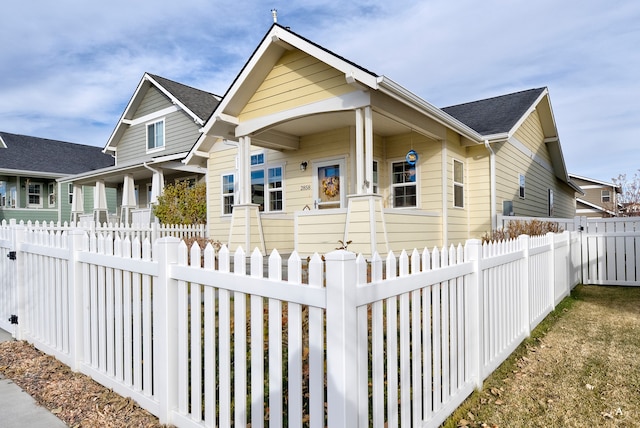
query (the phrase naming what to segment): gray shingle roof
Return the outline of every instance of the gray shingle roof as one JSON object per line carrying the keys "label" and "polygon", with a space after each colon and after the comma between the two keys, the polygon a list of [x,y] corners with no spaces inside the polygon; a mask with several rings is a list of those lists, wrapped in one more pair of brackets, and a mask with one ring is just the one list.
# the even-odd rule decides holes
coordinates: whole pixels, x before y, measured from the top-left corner
{"label": "gray shingle roof", "polygon": [[219,97],[211,93],[194,88],[159,76],[148,73],[148,74],[202,120],[205,121],[208,119],[219,103]]}
{"label": "gray shingle roof", "polygon": [[510,131],[517,122],[546,88],[536,88],[523,91],[462,104],[446,107],[442,109],[444,111],[482,135],[487,135],[503,133]]}
{"label": "gray shingle roof", "polygon": [[115,159],[110,155],[104,154],[100,147],[90,146],[42,138],[21,135],[4,132],[0,132],[0,136],[6,144],[7,149],[0,149],[0,169],[6,169],[58,174],[75,174],[107,167],[115,165]]}

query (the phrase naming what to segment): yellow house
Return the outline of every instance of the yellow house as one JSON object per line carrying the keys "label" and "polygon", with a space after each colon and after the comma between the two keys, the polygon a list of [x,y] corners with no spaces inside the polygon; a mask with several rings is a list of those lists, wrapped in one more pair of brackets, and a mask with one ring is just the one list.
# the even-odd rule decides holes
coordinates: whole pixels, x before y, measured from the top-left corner
{"label": "yellow house", "polygon": [[234,249],[240,246],[268,253],[274,248],[284,253],[296,250],[303,255],[328,252],[349,242],[347,249],[365,254],[455,244],[494,229],[496,216],[506,210],[521,215],[568,217],[575,214],[575,192],[580,190],[568,178],[546,87],[441,109],[436,107],[386,77],[371,72],[274,23],[202,129],[202,134],[184,162],[207,167],[209,235]]}

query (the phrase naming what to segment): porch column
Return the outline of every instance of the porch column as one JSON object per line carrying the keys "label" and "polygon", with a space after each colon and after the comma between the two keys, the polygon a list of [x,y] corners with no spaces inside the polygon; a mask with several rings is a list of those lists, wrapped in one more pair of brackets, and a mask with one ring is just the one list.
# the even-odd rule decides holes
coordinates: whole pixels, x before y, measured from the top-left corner
{"label": "porch column", "polygon": [[363,194],[365,191],[364,182],[365,178],[364,157],[364,123],[363,110],[359,107],[356,111],[356,151],[355,149],[356,157],[356,194]]}
{"label": "porch column", "polygon": [[129,225],[131,221],[131,210],[135,208],[137,204],[135,192],[135,188],[134,179],[132,174],[128,174],[124,176],[123,186],[122,188],[123,190],[121,208],[120,222]]}
{"label": "porch column", "polygon": [[77,184],[73,184],[73,189],[71,211],[71,221],[76,223],[80,220],[79,217],[80,215],[84,214],[84,204],[83,191],[82,186]]}
{"label": "porch column", "polygon": [[94,193],[94,219],[97,225],[108,220],[108,212],[106,196],[106,190],[104,180],[99,180],[95,182]]}
{"label": "porch column", "polygon": [[162,169],[158,168],[157,169],[153,169],[152,184],[151,197],[150,204],[156,204],[158,200],[159,196],[161,196],[163,192],[164,184],[164,177]]}
{"label": "porch column", "polygon": [[266,250],[259,211],[259,205],[252,203],[251,192],[251,136],[244,136],[239,138],[238,151],[238,203],[233,206],[232,218],[229,237],[229,247],[231,251],[235,251],[238,247],[242,247],[246,252],[247,256],[249,257],[254,248],[258,248],[266,256]]}
{"label": "porch column", "polygon": [[373,194],[373,127],[372,110],[370,106],[366,106],[364,110],[364,128],[365,162],[365,193],[369,194]]}

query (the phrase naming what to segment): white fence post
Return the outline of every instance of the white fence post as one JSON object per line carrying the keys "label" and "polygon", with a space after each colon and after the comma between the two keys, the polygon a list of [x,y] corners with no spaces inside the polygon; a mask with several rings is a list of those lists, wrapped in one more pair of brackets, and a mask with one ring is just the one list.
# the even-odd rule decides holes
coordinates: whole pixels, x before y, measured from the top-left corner
{"label": "white fence post", "polygon": [[480,262],[482,251],[482,242],[477,239],[471,239],[466,241],[465,248],[464,260],[468,262],[473,262],[473,273],[468,276],[465,281],[467,289],[466,291],[470,322],[466,323],[469,330],[466,334],[469,339],[469,353],[466,358],[469,363],[470,379],[474,381],[477,389],[481,389],[483,382],[482,368],[483,364],[482,355],[483,339],[482,305],[481,292],[483,284],[482,272],[480,268]]}
{"label": "white fence post", "polygon": [[18,340],[24,340],[23,331],[27,322],[25,303],[25,282],[24,278],[25,272],[24,254],[21,251],[25,236],[26,229],[23,223],[17,226],[14,218],[10,220],[12,232],[13,249],[16,253],[16,260],[15,277],[16,283],[14,289],[16,293],[15,298],[15,305],[16,314],[10,314],[17,316],[17,323],[14,330],[14,337]]}
{"label": "white fence post", "polygon": [[154,258],[158,264],[158,277],[154,279],[153,299],[154,331],[153,351],[154,355],[154,384],[155,394],[160,404],[158,417],[161,423],[168,424],[172,422],[171,413],[178,405],[178,357],[177,353],[178,347],[178,310],[176,302],[178,302],[178,290],[177,281],[170,278],[170,266],[176,264],[178,259],[178,247],[181,240],[172,236],[157,240],[154,246]]}
{"label": "white fence post", "polygon": [[549,293],[551,301],[551,309],[554,310],[556,305],[555,300],[555,264],[556,260],[555,241],[555,234],[552,232],[548,232],[546,236],[549,238],[549,243],[550,247],[549,252],[549,268],[548,272],[549,276]]}
{"label": "white fence post", "polygon": [[83,278],[82,265],[78,260],[78,252],[87,251],[84,231],[80,229],[72,229],[68,235],[69,260],[68,267],[69,288],[70,292],[69,303],[69,330],[70,334],[69,343],[69,349],[71,365],[71,370],[78,371],[84,359],[84,349],[83,345],[84,341],[84,288],[89,284],[85,284]]}
{"label": "white fence post", "polygon": [[351,428],[357,426],[357,402],[354,402],[358,369],[357,352],[357,313],[355,304],[356,290],[356,257],[354,253],[338,250],[325,255],[326,263],[326,277],[327,299],[326,317],[327,345],[327,366],[328,426],[334,428]]}
{"label": "white fence post", "polygon": [[523,287],[523,292],[522,294],[523,298],[521,304],[522,322],[524,323],[525,327],[526,336],[529,337],[531,333],[530,295],[531,293],[531,282],[529,274],[529,268],[530,262],[529,258],[530,238],[528,235],[520,235],[518,238],[520,248],[523,252],[523,257],[521,271],[521,280]]}

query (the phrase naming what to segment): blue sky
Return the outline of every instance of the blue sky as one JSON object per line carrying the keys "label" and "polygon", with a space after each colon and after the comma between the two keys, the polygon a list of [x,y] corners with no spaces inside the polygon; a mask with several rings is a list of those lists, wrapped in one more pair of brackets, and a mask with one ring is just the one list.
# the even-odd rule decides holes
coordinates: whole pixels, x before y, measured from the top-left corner
{"label": "blue sky", "polygon": [[112,0],[104,3],[80,0],[8,0],[3,3],[0,33],[0,127],[2,131],[100,146],[104,146],[145,71],[222,95],[227,89],[272,24],[271,9],[278,9],[278,22],[297,33],[378,74],[385,75],[436,106],[441,107],[541,86],[548,87],[568,170],[575,174],[608,181],[622,173],[632,176],[640,167],[640,4],[635,0],[604,1],[596,0],[535,1],[473,0],[354,0],[349,2],[333,0],[300,1],[268,0],[229,1],[211,0]]}

